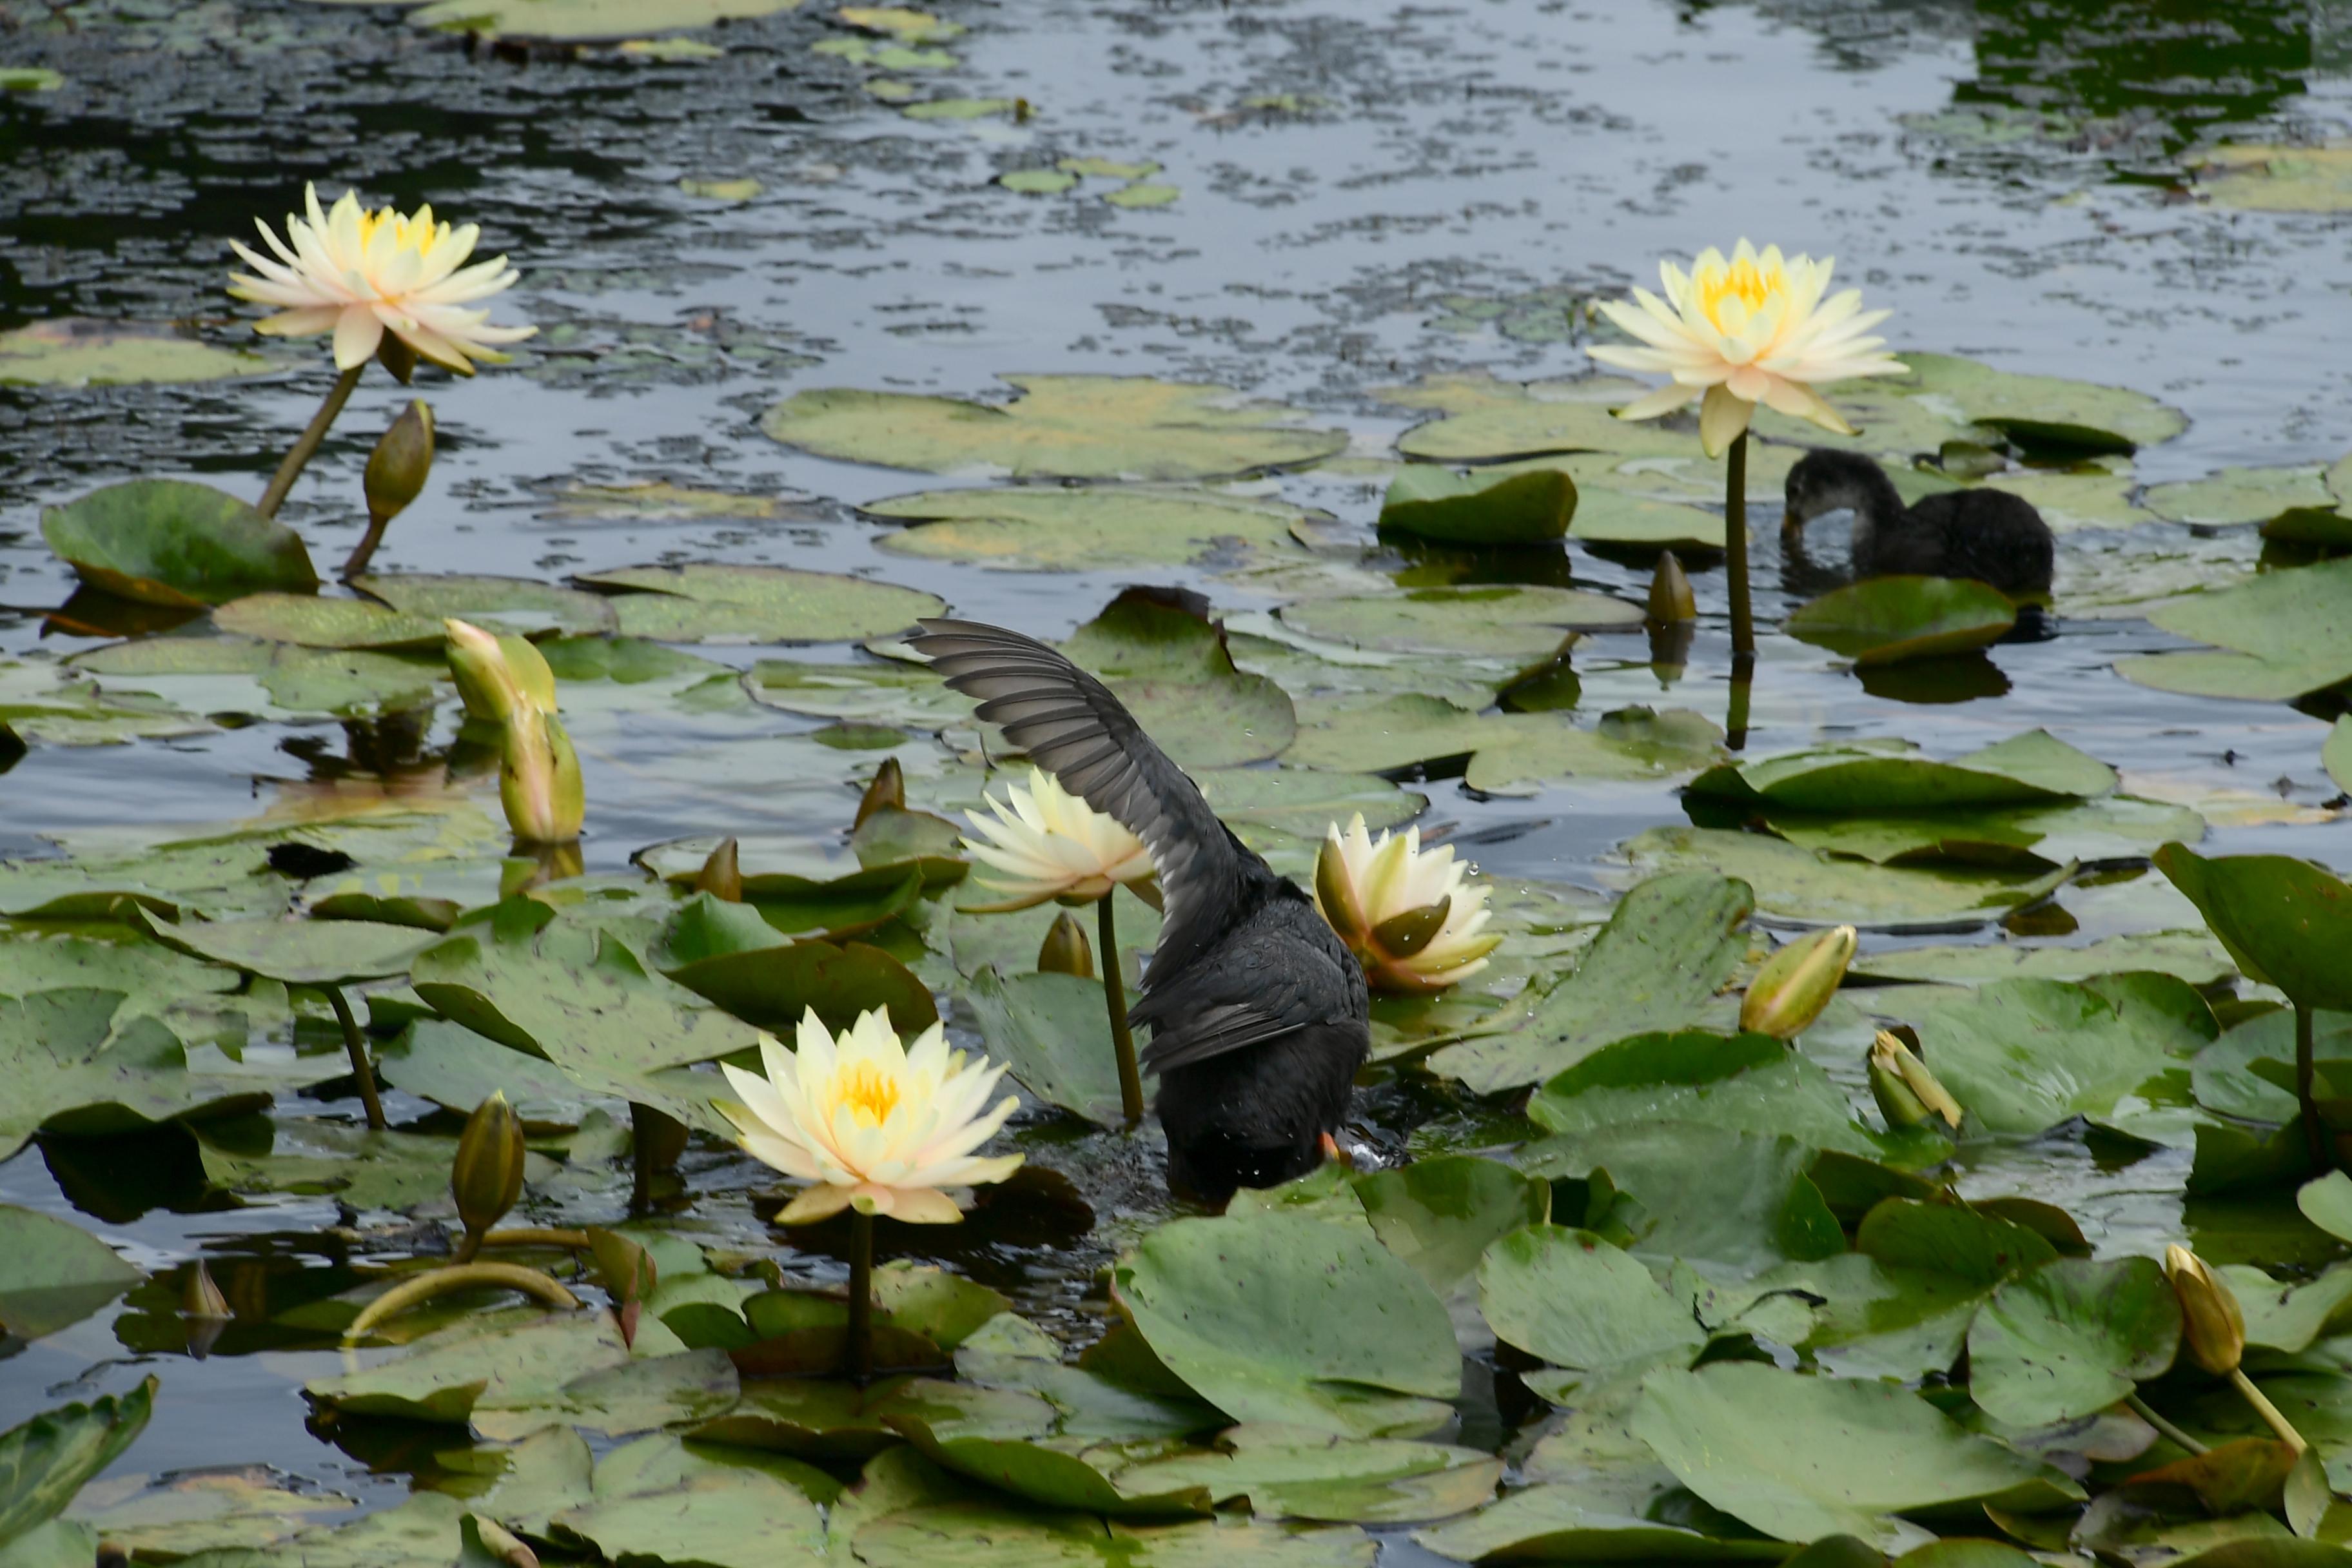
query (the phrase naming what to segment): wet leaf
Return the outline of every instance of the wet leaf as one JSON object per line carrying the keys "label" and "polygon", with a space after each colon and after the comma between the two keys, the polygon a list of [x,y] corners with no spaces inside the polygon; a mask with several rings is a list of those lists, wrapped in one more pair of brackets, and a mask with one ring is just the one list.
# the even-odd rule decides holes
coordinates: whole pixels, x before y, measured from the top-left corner
{"label": "wet leaf", "polygon": [[1110,1563],[1128,1568],[1224,1568],[1239,1561],[1261,1568],[1372,1568],[1374,1542],[1351,1527],[1323,1527],[1307,1530],[1250,1522],[1227,1525],[1205,1521],[1168,1524],[1110,1522],[1083,1515],[1013,1511],[995,1503],[916,1506],[864,1524],[855,1535],[856,1558],[868,1568],[1100,1568]]}
{"label": "wet leaf", "polygon": [[1724,1362],[1692,1372],[1660,1370],[1647,1376],[1633,1428],[1687,1486],[1708,1502],[1769,1534],[1801,1542],[1837,1533],[1854,1535],[1885,1550],[1901,1550],[1933,1539],[1922,1528],[1894,1517],[1900,1512],[1974,1501],[2032,1511],[2083,1495],[2063,1475],[1986,1438],[1967,1434],[1916,1394],[1885,1384],[1804,1376],[1750,1363]]}
{"label": "wet leaf", "polygon": [[1228,766],[1271,758],[1291,743],[1297,726],[1291,699],[1272,679],[1238,670],[1224,643],[1221,627],[1187,605],[1168,603],[1147,591],[1129,590],[1073,634],[1062,648],[1075,662],[1101,678],[1163,750],[1184,767]]}
{"label": "wet leaf", "polygon": [[793,7],[799,0],[436,0],[408,14],[412,25],[431,28],[566,41],[635,38],[769,15]]}
{"label": "wet leaf", "polygon": [[967,995],[992,1058],[1007,1064],[1013,1077],[1034,1096],[1101,1126],[1118,1126],[1124,1119],[1103,986],[1099,981],[1062,973],[1016,973],[1007,977],[992,967],[979,971]]}
{"label": "wet leaf", "polygon": [[126,910],[127,920],[163,945],[194,957],[290,984],[339,985],[404,973],[418,953],[439,939],[438,931],[356,920],[161,921],[135,904]]}
{"label": "wet leaf", "polygon": [[[798,1482],[803,1468],[790,1460],[650,1435],[606,1454],[595,1463],[593,1500],[552,1517],[549,1533],[559,1541],[592,1543],[611,1562],[657,1560],[708,1564],[711,1568],[771,1568],[774,1564],[822,1563],[824,1528],[816,1504]],[[813,1478],[830,1490],[830,1483],[819,1474]]]}
{"label": "wet leaf", "polygon": [[1912,576],[1874,577],[1829,592],[1791,612],[1784,628],[1793,637],[1852,659],[1858,668],[1872,668],[1969,651],[1990,646],[2012,629],[2016,616],[2014,605],[1998,590],[1975,580]]}
{"label": "wet leaf", "polygon": [[530,579],[458,574],[378,574],[352,578],[349,585],[404,614],[432,619],[460,618],[506,634],[529,635],[551,631],[570,635],[606,634],[618,629],[614,602],[606,597]]}
{"label": "wet leaf", "polygon": [[2217,942],[2205,931],[2151,931],[2101,939],[2078,946],[2040,945],[2008,940],[1981,944],[1911,946],[1860,956],[1850,970],[1851,981],[1884,980],[1971,984],[2010,978],[2079,981],[2130,970],[2149,970],[2171,974],[2201,988],[2227,979],[2236,972]]}
{"label": "wet leaf", "polygon": [[1429,1157],[1356,1178],[1353,1190],[1374,1233],[1389,1251],[1410,1264],[1434,1290],[1445,1295],[1468,1280],[1493,1242],[1525,1226],[1545,1225],[1551,1212],[1550,1186],[1496,1161],[1459,1154]]}
{"label": "wet leaf", "polygon": [[626,1364],[630,1355],[609,1312],[546,1313],[531,1309],[509,1309],[490,1313],[476,1313],[417,1340],[393,1358],[356,1371],[312,1380],[304,1385],[308,1397],[352,1415],[371,1415],[450,1425],[465,1425],[478,1404],[493,1399],[510,1405],[561,1398],[564,1386],[577,1377]]}
{"label": "wet leaf", "polygon": [[1542,1084],[1527,1106],[1528,1118],[1553,1133],[1582,1133],[1638,1121],[1683,1121],[1736,1131],[1790,1134],[1818,1149],[1834,1149],[1873,1159],[1882,1154],[1877,1140],[1853,1121],[1845,1096],[1816,1064],[1770,1037],[1748,1034],[1729,1037],[1696,1031],[1641,1035],[1603,1047]]}
{"label": "wet leaf", "polygon": [[1238,767],[1192,770],[1192,778],[1221,819],[1247,837],[1251,828],[1268,829],[1319,841],[1330,826],[1344,826],[1360,813],[1371,832],[1404,826],[1427,807],[1428,796],[1401,787],[1375,774],[1338,773],[1294,768]]}
{"label": "wet leaf", "polygon": [[[404,1211],[446,1199],[454,1140],[394,1130],[378,1132],[345,1122],[286,1116],[259,1123],[260,1138],[251,1136],[252,1123],[208,1126],[200,1136],[202,1163],[209,1183],[222,1192],[244,1194],[289,1194],[334,1196],[341,1205],[355,1211]],[[534,1152],[526,1158],[526,1179],[544,1183],[557,1169],[552,1162]],[[339,1058],[333,1066],[348,1070]]]}
{"label": "wet leaf", "polygon": [[1469,655],[1523,663],[1551,654],[1569,631],[1623,629],[1639,625],[1643,613],[1638,606],[1600,594],[1533,585],[1419,588],[1402,595],[1312,599],[1283,607],[1283,622],[1307,635],[1367,649],[1400,653]]}
{"label": "wet leaf", "polygon": [[2352,933],[2352,888],[2313,863],[2283,856],[2200,857],[2179,844],[2158,851],[2156,864],[2198,908],[2248,979],[2276,985],[2302,1006],[2352,1011],[2352,973],[2340,960]]}
{"label": "wet leaf", "polygon": [[1645,830],[1622,847],[1636,869],[1653,875],[1688,869],[1711,869],[1752,886],[1759,910],[1797,921],[1890,927],[1989,922],[2004,910],[2043,896],[2066,879],[2067,867],[2041,875],[1963,867],[1876,866],[1758,835],[1711,829],[1668,827]]}
{"label": "wet leaf", "polygon": [[2337,1329],[2352,1301],[2352,1268],[2337,1264],[2314,1279],[2298,1285],[2278,1281],[2257,1267],[2226,1264],[2216,1270],[2240,1302],[2249,1345],[2293,1352],[2302,1352],[2321,1337]]}
{"label": "wet leaf", "polygon": [[891,661],[869,660],[842,664],[809,664],[763,659],[753,666],[744,684],[755,700],[772,707],[819,717],[906,725],[934,731],[950,724],[971,724],[972,701],[950,689],[925,667]]}
{"label": "wet leaf", "polygon": [[1521,1150],[1521,1168],[1552,1179],[1580,1178],[1613,1195],[1586,1223],[1643,1259],[1682,1259],[1737,1277],[1753,1276],[1781,1264],[1832,1257],[1844,1250],[1844,1235],[1808,1173],[1818,1154],[1795,1138],[1727,1131],[1690,1122],[1655,1121],[1549,1138]]}
{"label": "wet leaf", "polygon": [[1531,795],[1564,777],[1657,781],[1696,770],[1721,758],[1723,733],[1712,720],[1687,709],[1654,710],[1634,706],[1603,713],[1590,731],[1545,719],[1513,727],[1493,743],[1480,746],[1464,773],[1468,787],[1490,795]]}
{"label": "wet leaf", "polygon": [[[446,1494],[419,1490],[397,1506],[381,1510],[340,1526],[323,1526],[300,1532],[269,1547],[253,1550],[222,1549],[183,1559],[194,1568],[271,1568],[292,1561],[307,1568],[445,1568],[460,1561],[469,1527],[465,1505]],[[479,1551],[463,1559],[467,1568],[489,1568],[490,1558]]]}
{"label": "wet leaf", "polygon": [[2352,558],[2270,573],[2161,605],[2148,615],[2158,627],[2249,657],[2235,658],[2206,653],[2158,654],[2117,661],[2117,670],[2135,682],[2188,693],[2281,700],[2352,678]]}
{"label": "wet leaf", "polygon": [[1078,176],[1054,168],[1028,168],[1009,171],[998,176],[996,183],[1007,189],[1027,195],[1055,195],[1070,190],[1078,184]]}
{"label": "wet leaf", "polygon": [[1775,1540],[1714,1537],[1683,1526],[1613,1511],[1577,1484],[1546,1483],[1518,1491],[1470,1517],[1413,1533],[1415,1542],[1450,1560],[1482,1563],[1556,1562],[1779,1562],[1788,1555],[1790,1547]]}
{"label": "wet leaf", "polygon": [[920,1030],[937,1019],[936,1006],[929,988],[899,961],[880,948],[854,941],[837,943],[806,939],[716,954],[667,970],[670,979],[749,1024],[773,1030],[789,1030],[812,1008],[834,1029],[847,1027],[862,1011],[886,1009],[899,1031]]}
{"label": "wet leaf", "polygon": [[187,481],[147,479],[106,486],[63,506],[44,509],[41,532],[54,552],[71,565],[84,583],[123,598],[169,606],[217,605],[260,590],[314,591],[319,582],[299,536],[237,498],[208,486]]}
{"label": "wet leaf", "polygon": [[1686,1307],[1660,1287],[1644,1266],[1596,1235],[1555,1225],[1541,1225],[1518,1230],[1490,1246],[1478,1269],[1480,1310],[1499,1339],[1552,1363],[1593,1374],[1596,1381],[1637,1373],[1662,1361],[1685,1366],[1707,1339]]}
{"label": "wet leaf", "polygon": [[1116,1299],[1162,1362],[1200,1394],[1236,1420],[1279,1422],[1362,1437],[1433,1423],[1443,1412],[1429,1402],[1453,1398],[1459,1391],[1460,1366],[1447,1312],[1417,1274],[1363,1231],[1283,1213],[1175,1221],[1150,1234],[1114,1270]]}
{"label": "wet leaf", "polygon": [[250,595],[222,605],[215,612],[214,624],[223,632],[263,640],[320,648],[356,649],[424,648],[441,645],[446,638],[441,621],[397,611],[369,600],[323,597],[310,594],[268,593]]}
{"label": "wet leaf", "polygon": [[1405,458],[1432,462],[1486,461],[1561,452],[1597,451],[1628,455],[1684,455],[1696,447],[1694,436],[1664,428],[1654,423],[1615,420],[1612,412],[1652,389],[1645,384],[1612,377],[1521,384],[1497,381],[1484,371],[1432,376],[1415,386],[1375,389],[1381,400],[1410,408],[1439,410],[1440,416],[1410,429],[1397,441],[1398,449]]}
{"label": "wet leaf", "polygon": [[992,487],[924,492],[868,503],[860,509],[869,514],[919,524],[879,538],[877,546],[891,554],[965,562],[1002,569],[1076,571],[1139,564],[1187,565],[1242,550],[1291,553],[1297,548],[1292,526],[1325,515],[1273,499],[1239,496],[1187,487],[1185,486]]}
{"label": "wet leaf", "polygon": [[12,1086],[0,1106],[0,1160],[12,1155],[38,1130],[67,1136],[101,1136],[140,1131],[165,1121],[191,1121],[237,1114],[268,1106],[278,1080],[257,1071],[220,1070],[191,1071],[181,1042],[169,1027],[150,1016],[113,1026],[122,992],[55,989],[0,1002],[0,1079]]}
{"label": "wet leaf", "polygon": [[919,617],[942,613],[945,604],[931,595],[846,575],[764,565],[691,563],[680,565],[635,567],[585,574],[577,580],[592,585],[624,591],[614,604],[625,634],[663,642],[727,641],[765,643],[839,641],[908,629]]}
{"label": "wet leaf", "polygon": [[[194,383],[266,374],[276,367],[259,355],[212,347],[171,327],[58,316],[0,333],[0,384],[78,386]],[[46,72],[53,87],[62,80]]]}
{"label": "wet leaf", "polygon": [[1383,498],[1379,521],[1381,530],[1442,542],[1478,545],[1524,546],[1546,543],[1564,538],[1578,507],[1578,489],[1571,477],[1559,469],[1538,469],[1496,480],[1492,476],[1466,475],[1436,465],[1413,465],[1401,470]]}
{"label": "wet leaf", "polygon": [[21,1341],[36,1340],[86,1318],[139,1282],[145,1275],[100,1240],[69,1221],[25,1208],[0,1204],[0,1257],[8,1260],[0,1273],[0,1331]]}
{"label": "wet leaf", "polygon": [[0,1549],[18,1541],[56,1516],[71,1501],[84,1483],[106,1468],[131,1446],[148,1423],[158,1382],[150,1375],[126,1395],[106,1395],[87,1404],[77,1403],[37,1415],[0,1435]]}
{"label": "wet leaf", "polygon": [[1219,1438],[1221,1452],[1184,1455],[1130,1467],[1118,1477],[1120,1487],[1130,1493],[1198,1486],[1214,1501],[1244,1499],[1257,1520],[1289,1519],[1367,1524],[1404,1522],[1448,1517],[1490,1500],[1502,1474],[1501,1461],[1477,1450],[1433,1443],[1299,1434],[1281,1426],[1244,1425],[1229,1429]]}
{"label": "wet leaf", "polygon": [[1021,478],[1188,479],[1234,475],[1311,462],[1345,447],[1345,433],[1303,428],[1286,409],[1243,400],[1225,388],[1149,377],[1004,376],[1022,395],[1007,405],[985,405],[948,398],[840,389],[803,390],[769,410],[761,426],[771,437],[824,457],[935,472],[982,471]]}
{"label": "wet leaf", "polygon": [[1906,742],[1818,747],[1759,761],[1744,761],[1710,770],[1690,783],[1693,795],[1809,812],[1890,814],[1979,806],[2032,805],[2108,794],[2118,784],[2115,770],[2041,730],[2035,729],[1946,763],[1927,758]]}
{"label": "wet leaf", "polygon": [[2132,1394],[2138,1384],[2168,1371],[2179,1347],[2182,1322],[2178,1300],[2152,1258],[2128,1258],[2105,1261],[2061,1258],[1999,1288],[1975,1319],[1969,1334],[1971,1397],[1989,1414],[2012,1427],[2038,1427],[2086,1415]]}

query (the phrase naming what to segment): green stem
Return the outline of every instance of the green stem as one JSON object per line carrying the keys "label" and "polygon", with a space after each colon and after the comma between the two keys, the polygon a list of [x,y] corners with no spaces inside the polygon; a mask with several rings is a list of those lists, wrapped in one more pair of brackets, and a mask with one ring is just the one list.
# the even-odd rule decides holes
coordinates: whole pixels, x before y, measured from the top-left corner
{"label": "green stem", "polygon": [[391,519],[391,515],[377,512],[371,507],[370,521],[362,537],[345,562],[339,574],[339,580],[347,584],[365,571],[383,537]]}
{"label": "green stem", "polygon": [[1745,499],[1748,435],[1744,430],[1730,445],[1727,468],[1726,527],[1727,572],[1729,588],[1733,654],[1753,657],[1755,646],[1749,592],[1748,544]]}
{"label": "green stem", "polygon": [[310,423],[281,462],[256,508],[264,517],[273,517],[353,392],[366,363],[362,363],[342,372]]}
{"label": "green stem", "polygon": [[499,1288],[520,1290],[561,1310],[577,1310],[582,1303],[556,1280],[541,1271],[508,1263],[474,1263],[436,1268],[404,1282],[373,1301],[344,1331],[346,1341],[361,1338],[375,1325],[426,1300],[460,1289]]}
{"label": "green stem", "polygon": [[1736,752],[1744,750],[1749,721],[1750,701],[1755,658],[1752,653],[1736,654],[1733,658],[1729,695],[1726,723],[1726,744],[1727,749]]}
{"label": "green stem", "polygon": [[575,1229],[523,1226],[490,1230],[481,1237],[479,1245],[491,1247],[547,1247],[585,1251],[592,1244],[585,1231]]}
{"label": "green stem", "polygon": [[2135,1413],[2158,1431],[2159,1435],[2193,1456],[2200,1456],[2209,1451],[2208,1447],[2185,1432],[2158,1413],[2136,1393],[2128,1396],[2126,1402]]}
{"label": "green stem", "polygon": [[2312,1008],[2299,1002],[2294,1005],[2295,1060],[2296,1091],[2314,1175],[2317,1175],[2330,1169],[2326,1131],[2320,1119],[2315,1089],[2315,1019]]}
{"label": "green stem", "polygon": [[2240,1369],[2232,1369],[2229,1376],[2242,1395],[2279,1437],[2298,1454],[2307,1449],[2307,1443],[2277,1408]]}
{"label": "green stem", "polygon": [[365,1041],[348,1001],[340,986],[329,985],[324,987],[337,1017],[357,1083],[370,1130],[380,1131],[387,1127]]}
{"label": "green stem", "polygon": [[1099,951],[1108,1021],[1115,1049],[1124,1120],[1130,1130],[1139,1125],[1143,1119],[1145,1108],[1139,1064],[1129,1025],[1113,912],[1114,889],[1098,901]]}
{"label": "green stem", "polygon": [[872,1280],[875,1224],[873,1215],[853,1209],[847,1332],[848,1370],[851,1379],[861,1387],[871,1380],[874,1367]]}

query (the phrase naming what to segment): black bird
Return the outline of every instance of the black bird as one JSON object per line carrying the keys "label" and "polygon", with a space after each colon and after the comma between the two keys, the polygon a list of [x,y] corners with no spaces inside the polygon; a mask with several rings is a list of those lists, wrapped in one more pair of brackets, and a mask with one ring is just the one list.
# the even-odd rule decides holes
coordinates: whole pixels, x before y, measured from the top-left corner
{"label": "black bird", "polygon": [[955,689],[979,700],[978,710],[1066,789],[1135,832],[1154,858],[1163,902],[1163,925],[1130,1017],[1152,1029],[1139,1064],[1160,1079],[1155,1107],[1168,1138],[1171,1184],[1220,1205],[1239,1186],[1269,1187],[1314,1169],[1346,1110],[1355,1075],[1369,1052],[1369,995],[1360,966],[1305,893],[1239,841],[1218,819],[1191,779],[1148,737],[1116,696],[1057,651],[1019,633],[967,620],[927,619],[912,643]]}
{"label": "black bird", "polygon": [[1784,535],[1800,533],[1807,521],[1826,511],[1850,508],[1854,514],[1850,559],[1856,577],[1911,574],[1979,579],[2015,599],[2047,597],[2053,582],[2054,546],[2051,530],[2032,505],[2014,494],[1987,487],[1937,492],[1907,507],[1881,466],[1868,456],[1816,448],[1791,468],[1785,487]]}

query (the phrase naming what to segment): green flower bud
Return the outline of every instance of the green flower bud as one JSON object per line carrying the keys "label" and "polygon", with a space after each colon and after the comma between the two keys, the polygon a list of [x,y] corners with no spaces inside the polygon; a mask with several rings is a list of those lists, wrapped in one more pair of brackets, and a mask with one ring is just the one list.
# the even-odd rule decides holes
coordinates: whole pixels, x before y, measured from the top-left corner
{"label": "green flower bud", "polygon": [[203,1259],[198,1258],[193,1264],[184,1284],[183,1313],[190,1319],[210,1321],[226,1321],[234,1315],[224,1294],[212,1278]]}
{"label": "green flower bud", "polygon": [[697,876],[695,886],[697,891],[708,892],[721,902],[742,902],[743,884],[740,869],[738,840],[730,836],[715,847]]}
{"label": "green flower bud", "polygon": [[501,723],[524,704],[552,711],[558,707],[554,677],[542,654],[526,638],[511,635],[498,636],[460,620],[447,619],[444,623],[448,640],[445,655],[469,716]]}
{"label": "green flower bud", "polygon": [[509,827],[517,839],[524,844],[552,845],[569,844],[579,837],[584,816],[584,789],[578,758],[561,720],[554,714],[527,704],[505,723],[499,793]]}
{"label": "green flower bud", "polygon": [[1036,967],[1040,973],[1058,973],[1092,980],[1096,973],[1093,953],[1083,927],[1074,915],[1066,910],[1058,914],[1041,946]]}
{"label": "green flower bud", "polygon": [[1672,551],[1662,552],[1657,563],[1648,597],[1648,618],[1654,625],[1662,626],[1696,620],[1695,591],[1678,558]]}
{"label": "green flower bud", "polygon": [[1961,1123],[1963,1110],[1909,1046],[1893,1032],[1881,1030],[1876,1036],[1867,1058],[1870,1087],[1891,1130],[1923,1127],[1939,1118],[1954,1129]]}
{"label": "green flower bud", "polygon": [[906,803],[902,768],[896,756],[883,760],[861,797],[852,826],[861,826],[877,812],[886,809],[905,810]]}
{"label": "green flower bud", "polygon": [[2246,1333],[2242,1310],[2229,1286],[2189,1248],[2174,1244],[2166,1248],[2163,1268],[2181,1307],[2183,1317],[2183,1344],[2198,1365],[2210,1373],[2226,1374],[2237,1370],[2244,1353]]}
{"label": "green flower bud", "polygon": [[424,489],[435,456],[434,419],[428,405],[420,400],[413,401],[379,439],[364,468],[363,488],[371,520],[380,526],[410,505]]}
{"label": "green flower bud", "polygon": [[1846,925],[1813,932],[1778,950],[1763,963],[1746,992],[1739,1020],[1741,1029],[1787,1040],[1804,1031],[1820,1015],[1838,990],[1856,949],[1857,932],[1853,926]]}
{"label": "green flower bud", "polygon": [[469,1241],[476,1243],[514,1205],[521,1192],[526,1152],[521,1123],[501,1090],[479,1103],[461,1133],[452,1165],[451,1192]]}

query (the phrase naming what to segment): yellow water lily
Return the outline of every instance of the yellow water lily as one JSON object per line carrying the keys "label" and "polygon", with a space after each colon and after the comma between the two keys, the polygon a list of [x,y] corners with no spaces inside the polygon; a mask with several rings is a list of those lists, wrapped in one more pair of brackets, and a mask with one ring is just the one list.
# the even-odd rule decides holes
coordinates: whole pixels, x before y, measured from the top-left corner
{"label": "yellow water lily", "polygon": [[1005,800],[985,796],[993,818],[966,812],[978,836],[964,836],[966,850],[998,874],[976,876],[977,884],[1005,896],[999,901],[968,908],[992,912],[1025,909],[1054,900],[1072,906],[1102,900],[1118,884],[1129,884],[1148,899],[1154,865],[1138,836],[1063,789],[1051,774],[1033,768],[1029,784],[1011,784]]}
{"label": "yellow water lily", "polygon": [[1372,989],[1405,993],[1430,993],[1444,989],[1483,969],[1502,936],[1483,931],[1490,918],[1487,886],[1467,880],[1468,866],[1456,861],[1451,845],[1423,851],[1416,826],[1400,837],[1384,830],[1375,841],[1359,813],[1345,832],[1333,823],[1318,857],[1315,884],[1317,907],[1361,963]]}
{"label": "yellow water lily", "polygon": [[785,1225],[820,1221],[846,1208],[910,1223],[954,1223],[961,1217],[956,1201],[940,1189],[1003,1182],[1024,1163],[1022,1154],[980,1157],[972,1152],[997,1132],[1020,1101],[1009,1092],[992,1109],[984,1109],[1005,1069],[949,1049],[940,1024],[934,1023],[904,1047],[885,1010],[866,1011],[836,1037],[810,1010],[797,1026],[795,1053],[764,1033],[759,1039],[765,1077],[722,1063],[722,1070],[741,1103],[719,1105],[751,1156],[792,1177],[814,1184],[798,1194],[779,1216]]}
{"label": "yellow water lily", "polygon": [[376,353],[387,331],[417,355],[461,374],[472,375],[475,362],[505,363],[496,346],[532,336],[534,326],[491,326],[488,310],[468,308],[511,287],[518,279],[504,256],[466,266],[479,237],[478,226],[436,222],[428,205],[407,216],[393,208],[365,211],[352,192],[322,213],[314,187],[306,186],[307,218],[288,216],[284,242],[257,218],[256,225],[275,259],[232,240],[231,248],[254,274],[231,273],[231,296],[278,308],[278,312],[257,324],[263,334],[299,337],[331,332],[337,367],[349,372]]}
{"label": "yellow water lily", "polygon": [[1614,367],[1670,375],[1672,383],[1617,411],[1629,421],[1660,416],[1703,398],[1700,418],[1702,442],[1709,457],[1720,455],[1748,427],[1758,402],[1845,436],[1855,432],[1813,388],[1853,377],[1904,374],[1906,367],[1880,352],[1885,341],[1869,331],[1892,312],[1863,310],[1858,289],[1826,297],[1834,259],[1784,256],[1776,245],[1759,252],[1743,237],[1728,258],[1713,247],[1700,253],[1686,274],[1670,259],[1659,263],[1664,299],[1636,287],[1633,303],[1605,300],[1598,309],[1643,346],[1601,345],[1590,350],[1593,359]]}

